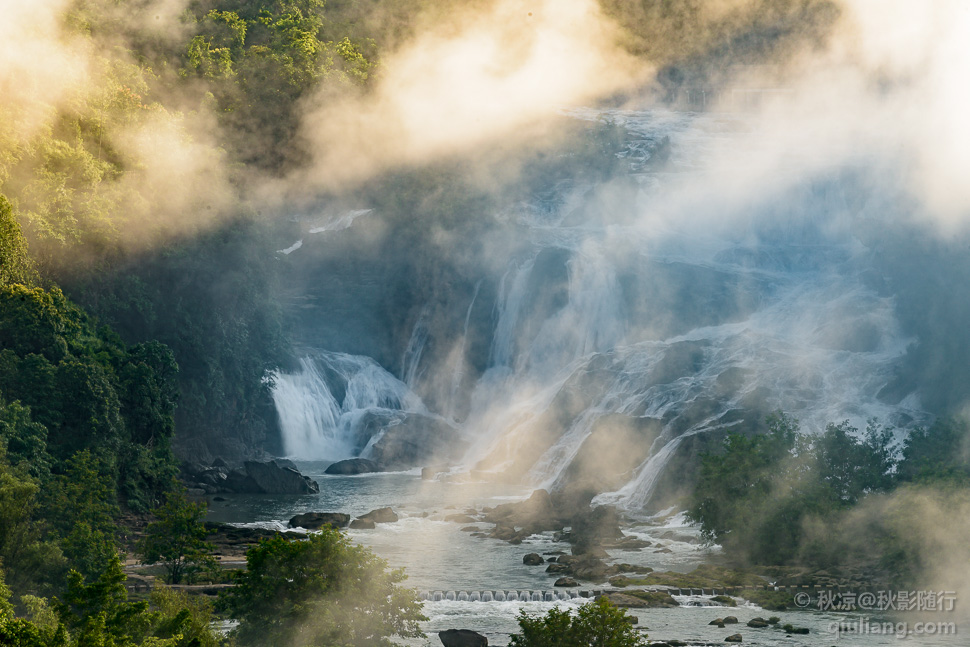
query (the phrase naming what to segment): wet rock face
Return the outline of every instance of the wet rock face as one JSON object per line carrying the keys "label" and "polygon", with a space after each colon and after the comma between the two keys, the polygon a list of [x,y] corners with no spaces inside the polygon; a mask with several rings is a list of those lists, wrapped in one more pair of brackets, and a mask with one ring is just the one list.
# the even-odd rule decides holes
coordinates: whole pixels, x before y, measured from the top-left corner
{"label": "wet rock face", "polygon": [[342,528],[347,526],[350,521],[350,515],[342,513],[324,512],[313,512],[295,515],[289,522],[290,527],[296,528],[298,527],[310,530],[316,530],[321,528],[325,525],[330,525],[336,528]]}
{"label": "wet rock face", "polygon": [[440,641],[444,647],[488,647],[488,641],[485,636],[474,631],[462,629],[449,629],[438,633]]}
{"label": "wet rock face", "polygon": [[359,517],[359,520],[370,521],[376,523],[390,523],[397,522],[399,518],[397,514],[389,507],[384,507],[369,512]]}
{"label": "wet rock face", "polygon": [[223,460],[208,467],[196,464],[183,465],[182,478],[191,488],[201,490],[203,494],[230,493],[285,494],[301,495],[319,493],[319,486],[315,481],[301,474],[293,463],[285,459],[275,459],[267,461],[246,461],[241,467],[232,469]]}
{"label": "wet rock face", "polygon": [[378,465],[374,461],[358,458],[337,461],[326,468],[325,474],[332,475],[352,475],[376,472],[381,471]]}
{"label": "wet rock face", "polygon": [[310,494],[319,492],[318,484],[291,467],[281,467],[274,461],[261,462],[247,461],[244,464],[245,473],[254,484],[257,492],[271,494]]}

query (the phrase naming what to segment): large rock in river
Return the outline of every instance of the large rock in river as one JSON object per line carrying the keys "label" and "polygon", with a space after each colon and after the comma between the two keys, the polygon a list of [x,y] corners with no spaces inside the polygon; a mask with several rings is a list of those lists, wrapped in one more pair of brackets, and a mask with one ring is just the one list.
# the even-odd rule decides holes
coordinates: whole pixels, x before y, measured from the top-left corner
{"label": "large rock in river", "polygon": [[486,637],[474,631],[462,629],[451,629],[438,632],[439,638],[445,647],[488,647],[488,641]]}
{"label": "large rock in river", "polygon": [[243,491],[272,494],[311,494],[320,492],[318,484],[291,467],[281,467],[274,460],[264,462],[246,461],[243,466],[247,483],[252,489]]}
{"label": "large rock in river", "polygon": [[399,518],[397,514],[389,507],[385,507],[383,508],[377,509],[360,516],[359,520],[371,521],[375,523],[390,523],[397,522]]}
{"label": "large rock in river", "polygon": [[324,525],[328,524],[336,528],[346,527],[350,521],[350,515],[343,513],[321,512],[312,512],[295,515],[289,522],[290,527],[294,528],[299,527],[309,530],[314,530],[319,529]]}
{"label": "large rock in river", "polygon": [[335,462],[326,468],[325,474],[332,475],[352,475],[377,472],[381,471],[377,463],[368,459],[356,458]]}
{"label": "large rock in river", "polygon": [[415,413],[407,413],[400,416],[383,429],[378,440],[365,452],[365,456],[379,465],[382,470],[400,470],[426,465],[435,460],[454,461],[460,459],[464,446],[460,436],[452,426],[442,418]]}

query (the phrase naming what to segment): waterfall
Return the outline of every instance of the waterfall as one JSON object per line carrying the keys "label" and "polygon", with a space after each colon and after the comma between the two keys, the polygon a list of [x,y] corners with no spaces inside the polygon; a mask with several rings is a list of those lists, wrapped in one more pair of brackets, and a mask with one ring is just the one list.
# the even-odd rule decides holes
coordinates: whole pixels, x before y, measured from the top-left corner
{"label": "waterfall", "polygon": [[530,259],[505,273],[501,279],[497,304],[498,318],[491,350],[491,366],[511,367],[514,357],[516,328],[523,305],[526,294],[527,283],[534,266],[535,259]]}
{"label": "waterfall", "polygon": [[416,378],[420,375],[419,370],[422,355],[429,336],[430,305],[426,305],[422,309],[414,326],[402,358],[402,381],[410,388],[414,387]]}
{"label": "waterfall", "polygon": [[[790,168],[771,176],[778,181],[736,198],[734,188],[706,180],[706,161],[727,150],[733,170],[758,161],[758,149],[726,146],[745,139],[712,115],[610,112],[630,132],[630,158],[635,180],[615,191],[610,186],[561,182],[500,212],[480,230],[492,254],[471,290],[443,292],[434,302],[435,332],[431,331],[432,305],[421,307],[405,346],[388,350],[401,356],[400,380],[368,358],[323,352],[303,359],[299,372],[277,375],[274,390],[287,453],[334,458],[358,454],[373,439],[365,430],[372,412],[426,411],[416,389],[441,405],[445,419],[454,421],[457,404],[467,393],[469,405],[460,431],[469,442],[463,465],[550,489],[565,487],[590,438],[606,415],[631,422],[658,421],[631,461],[641,461],[625,484],[596,498],[634,512],[650,506],[665,470],[680,451],[744,419],[745,425],[778,408],[797,417],[808,434],[845,418],[862,429],[871,416],[891,425],[925,420],[917,394],[902,394],[895,403],[879,398],[912,340],[902,334],[892,297],[873,288],[871,253],[858,233],[893,206],[886,201],[859,194],[852,172],[825,171],[806,179]],[[671,142],[672,164],[660,173],[645,166],[652,143],[668,136]],[[488,359],[476,374],[466,358],[471,338],[489,334]],[[475,320],[485,294],[498,285],[489,321]],[[574,110],[574,117],[596,119],[603,113]],[[438,330],[439,321],[453,321],[454,330]]]}
{"label": "waterfall", "polygon": [[464,373],[465,359],[465,352],[467,343],[468,329],[473,308],[478,296],[482,283],[483,279],[479,279],[475,285],[469,305],[465,315],[460,347],[454,363],[451,390],[448,402],[448,412],[446,417],[451,420],[454,420],[456,403],[461,386]]}
{"label": "waterfall", "polygon": [[426,414],[427,410],[420,398],[403,383],[385,370],[369,357],[325,352],[300,358],[298,371],[291,373],[276,372],[273,376],[274,386],[272,392],[279,418],[284,448],[287,455],[306,459],[339,460],[358,455],[373,438],[363,426],[367,413],[402,411]]}

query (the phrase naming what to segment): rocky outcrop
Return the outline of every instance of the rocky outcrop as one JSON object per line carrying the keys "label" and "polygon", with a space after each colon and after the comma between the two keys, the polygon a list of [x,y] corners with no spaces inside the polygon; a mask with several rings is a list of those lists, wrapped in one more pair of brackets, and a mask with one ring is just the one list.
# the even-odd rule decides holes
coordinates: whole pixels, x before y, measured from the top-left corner
{"label": "rocky outcrop", "polygon": [[384,427],[378,440],[365,452],[365,456],[379,465],[383,471],[406,469],[428,464],[436,459],[454,461],[460,459],[464,445],[455,428],[442,418],[415,413],[401,413],[395,424]]}
{"label": "rocky outcrop", "polygon": [[254,491],[258,493],[275,494],[310,494],[319,492],[319,487],[316,482],[303,475],[295,467],[281,466],[274,460],[265,462],[247,461],[244,464],[245,473],[255,486]]}
{"label": "rocky outcrop", "polygon": [[245,461],[241,467],[231,468],[224,462],[216,460],[210,467],[192,463],[183,464],[181,473],[182,479],[190,489],[200,489],[204,494],[231,493],[283,494],[303,495],[319,493],[319,487],[316,482],[301,474],[293,463],[285,459],[276,459],[265,461]]}
{"label": "rocky outcrop", "polygon": [[330,525],[335,528],[342,528],[347,526],[351,520],[349,514],[326,512],[312,512],[295,515],[289,522],[290,527],[296,528],[298,527],[310,530],[315,530],[319,529],[324,525]]}
{"label": "rocky outcrop", "polygon": [[530,566],[537,566],[543,564],[545,560],[543,557],[536,553],[528,553],[523,558],[523,564]]}
{"label": "rocky outcrop", "polygon": [[371,530],[376,528],[376,525],[374,521],[367,519],[354,519],[349,525],[349,529],[362,529]]}
{"label": "rocky outcrop", "polygon": [[383,508],[377,509],[360,516],[358,520],[370,521],[376,523],[390,523],[397,522],[399,519],[398,515],[389,507],[385,507]]}
{"label": "rocky outcrop", "polygon": [[332,475],[353,475],[377,472],[382,471],[377,463],[368,459],[356,458],[335,462],[326,468],[325,474]]}
{"label": "rocky outcrop", "polygon": [[488,647],[488,641],[485,636],[474,631],[462,629],[451,629],[438,632],[439,639],[444,647]]}

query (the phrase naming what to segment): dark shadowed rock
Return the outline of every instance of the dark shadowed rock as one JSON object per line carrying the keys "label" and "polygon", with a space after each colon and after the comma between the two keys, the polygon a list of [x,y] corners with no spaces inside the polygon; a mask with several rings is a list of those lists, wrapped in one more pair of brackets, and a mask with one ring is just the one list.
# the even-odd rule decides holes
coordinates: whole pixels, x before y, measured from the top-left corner
{"label": "dark shadowed rock", "polygon": [[577,581],[569,577],[562,577],[557,579],[553,586],[557,587],[573,587],[578,586]]}
{"label": "dark shadowed rock", "polygon": [[300,527],[310,530],[320,529],[323,525],[328,524],[336,528],[346,527],[350,521],[350,517],[348,514],[327,512],[313,512],[295,515],[289,522],[290,527]]}
{"label": "dark shadowed rock", "polygon": [[244,463],[242,471],[235,470],[228,475],[227,484],[232,491],[252,493],[281,494],[310,494],[319,492],[318,484],[291,467],[280,467],[274,460],[264,462],[248,461]]}
{"label": "dark shadowed rock", "polygon": [[726,637],[724,642],[739,643],[743,641],[741,634],[736,634]]}
{"label": "dark shadowed rock", "polygon": [[359,519],[371,521],[375,523],[390,523],[397,522],[399,518],[397,514],[389,507],[385,507],[383,508],[377,509],[360,516]]}
{"label": "dark shadowed rock", "polygon": [[528,553],[523,558],[523,564],[531,566],[537,566],[543,564],[545,560],[542,556],[536,553]]}
{"label": "dark shadowed rock", "polygon": [[327,467],[324,474],[333,475],[352,475],[376,472],[380,471],[379,466],[373,461],[366,459],[358,458],[354,458],[336,462]]}
{"label": "dark shadowed rock", "polygon": [[359,518],[353,520],[349,525],[349,529],[375,529],[376,525],[374,521],[367,519]]}
{"label": "dark shadowed rock", "polygon": [[457,629],[451,629],[438,632],[439,638],[444,647],[487,647],[488,641],[485,636],[471,630]]}
{"label": "dark shadowed rock", "polygon": [[738,618],[734,616],[726,616],[723,620],[724,624],[738,624]]}

